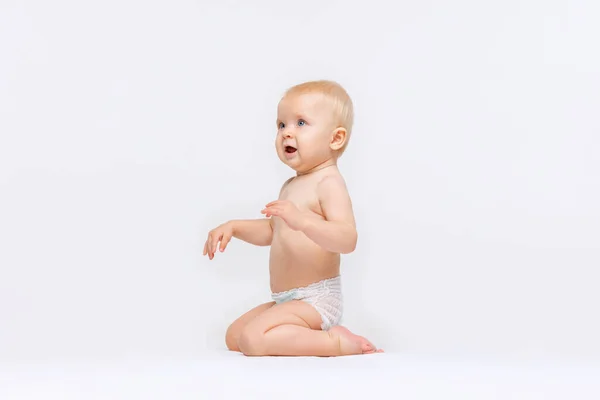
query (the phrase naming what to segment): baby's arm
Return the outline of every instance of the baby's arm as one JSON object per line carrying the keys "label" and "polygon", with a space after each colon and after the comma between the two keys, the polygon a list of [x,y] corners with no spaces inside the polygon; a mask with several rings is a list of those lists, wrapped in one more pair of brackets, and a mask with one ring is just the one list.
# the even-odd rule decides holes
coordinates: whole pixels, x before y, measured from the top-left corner
{"label": "baby's arm", "polygon": [[233,220],[222,224],[210,231],[204,246],[203,255],[208,255],[209,259],[213,259],[219,244],[219,250],[223,252],[232,238],[233,237],[258,246],[267,246],[271,244],[273,236],[271,222],[267,219],[257,219],[253,220]]}
{"label": "baby's arm", "polygon": [[273,233],[271,222],[269,219],[254,219],[252,220],[233,220],[229,222],[231,224],[233,237],[251,244],[258,246],[266,246],[270,245],[272,241]]}
{"label": "baby's arm", "polygon": [[319,183],[317,190],[319,201],[326,220],[315,218],[309,218],[306,222],[303,231],[309,238],[322,247],[329,251],[343,254],[350,253],[355,249],[357,241],[357,233],[351,200],[346,187],[345,183],[341,177],[329,176]]}

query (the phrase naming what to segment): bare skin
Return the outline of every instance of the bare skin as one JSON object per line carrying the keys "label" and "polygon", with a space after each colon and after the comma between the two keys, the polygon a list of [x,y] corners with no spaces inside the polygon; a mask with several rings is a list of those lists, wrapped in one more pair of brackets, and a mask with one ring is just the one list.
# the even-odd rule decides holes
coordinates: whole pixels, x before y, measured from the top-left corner
{"label": "bare skin", "polygon": [[[337,166],[337,152],[346,139],[344,130],[336,127],[330,118],[331,112],[320,96],[304,95],[282,100],[278,114],[278,132],[276,147],[280,159],[296,171],[296,175],[283,184],[278,198],[265,206],[261,213],[265,215],[264,219],[230,221],[212,230],[204,246],[204,254],[212,260],[218,251],[223,252],[232,237],[260,246],[270,246],[269,272],[271,292],[281,292],[338,276],[340,272],[340,255],[354,251],[357,241],[356,227],[350,198],[343,178]],[[335,326],[327,331],[321,331],[321,317],[314,307],[298,299],[275,305],[273,301],[257,306],[235,320],[227,330],[226,341],[228,349],[250,356],[338,356],[382,352],[365,338],[354,334],[342,326]],[[294,152],[285,151],[287,146],[293,146]],[[302,123],[294,124],[300,118]]]}
{"label": "bare skin", "polygon": [[[278,200],[261,211],[271,218],[273,233],[271,245],[269,267],[272,292],[282,292],[296,287],[303,286],[325,279],[332,278],[340,274],[340,253],[352,251],[356,240],[355,224],[350,199],[345,189],[345,184],[335,165],[329,165],[311,173],[295,177],[285,183]],[[332,238],[328,243],[319,244],[309,236],[312,235],[317,240],[317,235],[328,236]]]}
{"label": "bare skin", "polygon": [[298,300],[288,302],[273,306],[259,314],[251,320],[243,327],[238,340],[238,350],[248,356],[323,356],[321,357],[366,354],[382,352],[366,339],[352,333],[346,328],[339,326],[333,327],[327,331],[320,330],[321,318],[311,305]]}
{"label": "bare skin", "polygon": [[226,345],[229,350],[240,352],[238,342],[243,328],[252,320],[260,314],[275,305],[275,302],[268,302],[255,307],[244,314],[237,319],[231,324],[227,330],[226,335]]}

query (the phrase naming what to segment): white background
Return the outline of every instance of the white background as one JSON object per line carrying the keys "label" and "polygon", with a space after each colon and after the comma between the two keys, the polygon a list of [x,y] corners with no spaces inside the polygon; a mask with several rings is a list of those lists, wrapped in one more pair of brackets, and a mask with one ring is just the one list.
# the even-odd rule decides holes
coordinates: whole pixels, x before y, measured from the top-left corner
{"label": "white background", "polygon": [[345,86],[355,101],[357,125],[341,165],[353,197],[360,237],[357,252],[342,258],[347,304],[344,324],[391,352],[600,359],[599,291],[600,241],[600,57],[598,48],[600,7],[595,1],[412,1],[390,2],[302,1],[37,2],[2,0],[0,12],[0,359],[139,358],[190,358],[224,346],[225,328],[240,313],[268,299],[267,249],[236,242],[210,263],[201,253],[207,231],[227,219],[261,217],[259,210],[277,195],[280,185],[292,172],[278,161],[274,148],[276,102],[287,87],[308,79],[335,79]]}

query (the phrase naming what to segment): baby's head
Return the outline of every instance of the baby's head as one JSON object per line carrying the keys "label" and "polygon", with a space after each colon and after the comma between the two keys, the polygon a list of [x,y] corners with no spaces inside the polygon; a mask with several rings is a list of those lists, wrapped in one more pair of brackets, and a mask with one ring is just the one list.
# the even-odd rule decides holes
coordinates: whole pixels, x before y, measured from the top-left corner
{"label": "baby's head", "polygon": [[352,102],[346,91],[338,83],[324,80],[301,83],[287,90],[279,103],[277,113],[277,131],[276,148],[279,158],[286,164],[299,173],[306,173],[324,166],[335,164],[348,145],[352,129],[354,115]]}

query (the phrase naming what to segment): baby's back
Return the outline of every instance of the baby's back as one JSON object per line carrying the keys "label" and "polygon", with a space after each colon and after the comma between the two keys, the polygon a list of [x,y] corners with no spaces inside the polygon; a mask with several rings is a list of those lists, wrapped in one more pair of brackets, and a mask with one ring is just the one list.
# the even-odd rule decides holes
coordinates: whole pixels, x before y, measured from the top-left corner
{"label": "baby's back", "polygon": [[[276,292],[286,291],[293,288],[305,286],[318,281],[339,275],[340,269],[340,255],[327,251],[308,238],[303,232],[295,231],[288,227],[284,221],[277,217],[273,217],[273,237],[270,253],[270,269],[271,291]],[[296,205],[300,211],[309,213],[316,217],[324,219],[317,193],[317,186],[324,178],[334,175],[340,177],[338,168],[327,168],[309,175],[295,177],[286,183],[280,195],[280,200],[287,200]]]}

